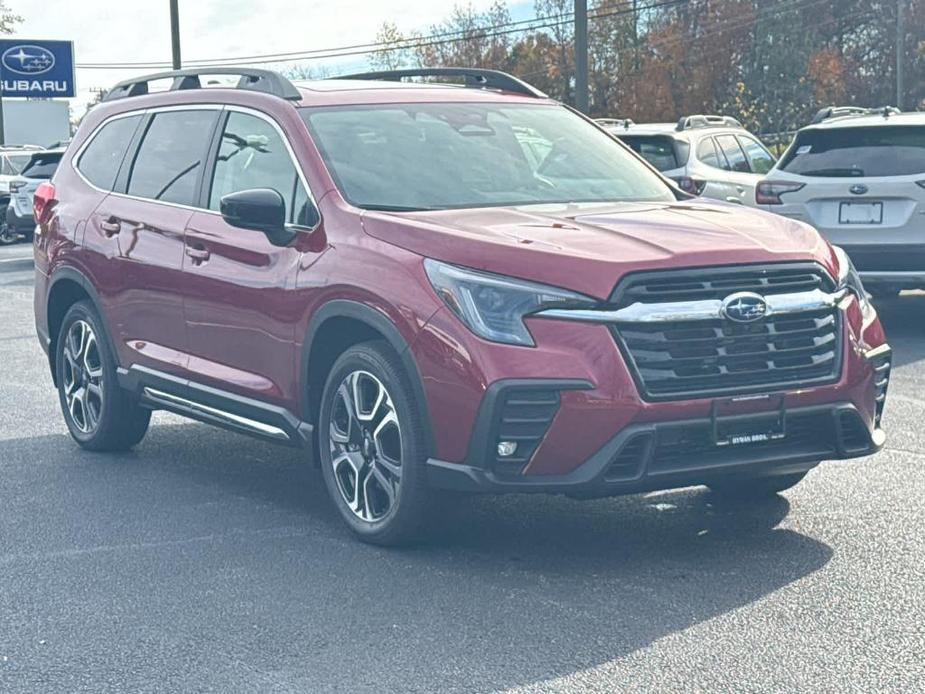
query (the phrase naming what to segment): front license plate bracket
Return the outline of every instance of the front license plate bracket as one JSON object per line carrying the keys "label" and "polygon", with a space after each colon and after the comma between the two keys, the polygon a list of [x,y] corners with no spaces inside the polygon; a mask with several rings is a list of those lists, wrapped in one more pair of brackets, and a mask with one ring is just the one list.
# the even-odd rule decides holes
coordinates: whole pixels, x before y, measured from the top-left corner
{"label": "front license plate bracket", "polygon": [[[721,447],[762,443],[786,438],[786,419],[785,400],[783,395],[763,395],[759,396],[714,400],[711,409],[713,440],[716,446]],[[747,413],[734,413],[734,410],[739,410],[757,402],[765,403],[769,408]]]}

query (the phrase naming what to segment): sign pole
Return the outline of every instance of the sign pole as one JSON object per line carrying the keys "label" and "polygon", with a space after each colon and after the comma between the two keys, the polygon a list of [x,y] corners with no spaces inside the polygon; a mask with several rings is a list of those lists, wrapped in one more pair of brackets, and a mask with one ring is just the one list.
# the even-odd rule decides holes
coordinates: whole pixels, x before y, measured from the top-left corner
{"label": "sign pole", "polygon": [[3,91],[2,82],[2,71],[0,71],[0,146],[4,145],[5,143],[4,121],[3,116],[3,106],[2,95]]}
{"label": "sign pole", "polygon": [[170,22],[171,32],[172,54],[172,65],[174,70],[181,69],[180,39],[179,32],[178,0],[170,0]]}

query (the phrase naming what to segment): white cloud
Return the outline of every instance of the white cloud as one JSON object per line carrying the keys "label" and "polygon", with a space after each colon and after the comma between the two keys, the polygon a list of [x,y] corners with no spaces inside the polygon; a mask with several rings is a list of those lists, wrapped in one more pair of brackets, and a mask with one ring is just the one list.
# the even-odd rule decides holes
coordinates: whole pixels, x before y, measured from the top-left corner
{"label": "white cloud", "polygon": [[[322,49],[372,42],[379,26],[386,20],[394,22],[403,30],[423,30],[447,16],[455,4],[469,4],[467,0],[180,0],[181,44],[183,60],[207,59]],[[40,0],[11,0],[5,4],[25,19],[13,36],[22,38],[74,40],[76,63],[170,61],[169,0]],[[78,70],[77,79],[78,96],[73,107],[79,114],[91,96],[91,90],[108,87],[117,81],[148,70]],[[470,0],[475,8],[485,8],[493,0]],[[361,56],[350,67],[364,67],[365,59]],[[509,4],[532,6],[532,2],[522,0]]]}

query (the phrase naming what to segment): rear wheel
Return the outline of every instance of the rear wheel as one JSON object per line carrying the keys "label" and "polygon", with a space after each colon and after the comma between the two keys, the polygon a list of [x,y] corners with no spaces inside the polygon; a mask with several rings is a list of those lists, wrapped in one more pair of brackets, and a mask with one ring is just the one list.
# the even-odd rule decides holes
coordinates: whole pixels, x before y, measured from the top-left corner
{"label": "rear wheel", "polygon": [[4,221],[0,223],[0,245],[7,245],[15,243],[20,237],[13,227],[10,226]]}
{"label": "rear wheel", "polygon": [[68,429],[77,443],[86,449],[98,451],[119,451],[128,449],[140,442],[147,431],[151,414],[150,410],[143,408],[118,384],[114,358],[108,346],[108,338],[92,304],[85,300],[74,304],[65,315],[57,339],[55,354],[59,399]]}
{"label": "rear wheel", "polygon": [[352,346],[336,361],[327,379],[322,398],[319,416],[320,455],[325,484],[342,518],[363,541],[384,545],[395,545],[413,540],[419,533],[426,513],[427,495],[424,466],[426,451],[420,404],[414,397],[409,379],[399,358],[386,343],[375,341]]}
{"label": "rear wheel", "polygon": [[709,488],[715,493],[724,497],[741,498],[769,497],[791,488],[803,480],[807,472],[764,477],[738,477],[715,481],[708,484]]}

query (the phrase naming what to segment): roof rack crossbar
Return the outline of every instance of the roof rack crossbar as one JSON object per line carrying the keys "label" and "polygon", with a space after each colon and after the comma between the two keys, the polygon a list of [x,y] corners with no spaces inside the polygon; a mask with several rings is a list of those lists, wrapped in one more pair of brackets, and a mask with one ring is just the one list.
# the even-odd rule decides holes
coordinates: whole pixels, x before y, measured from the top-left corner
{"label": "roof rack crossbar", "polygon": [[901,113],[901,109],[890,106],[885,106],[873,108],[869,108],[852,106],[831,106],[820,109],[811,120],[811,124],[818,124],[830,119],[847,117],[877,115],[881,115],[885,118]]}
{"label": "roof rack crossbar", "polygon": [[683,131],[689,129],[713,127],[725,127],[742,128],[741,122],[731,116],[707,115],[698,114],[683,117],[679,119],[676,128],[677,131]]}
{"label": "roof rack crossbar", "polygon": [[291,82],[277,72],[262,69],[217,67],[215,68],[196,68],[162,72],[126,80],[115,85],[102,100],[109,101],[148,94],[150,82],[168,79],[173,80],[169,91],[203,89],[201,77],[211,75],[230,75],[240,77],[234,88],[268,93],[289,100],[301,100],[301,94]]}
{"label": "roof rack crossbar", "polygon": [[507,73],[495,70],[475,68],[445,67],[441,68],[420,68],[358,73],[334,77],[333,79],[400,81],[404,78],[415,77],[464,77],[464,87],[474,88],[493,89],[522,94],[536,98],[547,98],[546,94],[529,84]]}

